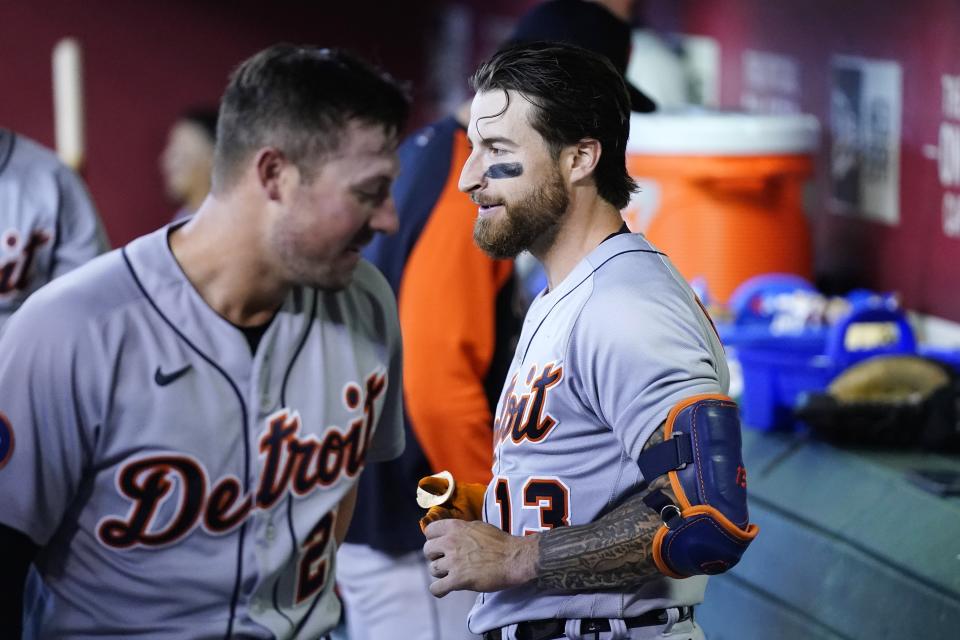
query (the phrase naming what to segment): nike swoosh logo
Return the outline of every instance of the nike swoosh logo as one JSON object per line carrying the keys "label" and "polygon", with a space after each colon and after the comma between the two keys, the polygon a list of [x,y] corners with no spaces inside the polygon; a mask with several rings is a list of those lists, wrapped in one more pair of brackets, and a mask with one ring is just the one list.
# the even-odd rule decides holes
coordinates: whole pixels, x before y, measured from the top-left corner
{"label": "nike swoosh logo", "polygon": [[188,372],[192,367],[191,363],[180,369],[169,373],[163,373],[160,367],[157,368],[155,374],[154,379],[157,385],[161,386],[165,386],[170,384]]}

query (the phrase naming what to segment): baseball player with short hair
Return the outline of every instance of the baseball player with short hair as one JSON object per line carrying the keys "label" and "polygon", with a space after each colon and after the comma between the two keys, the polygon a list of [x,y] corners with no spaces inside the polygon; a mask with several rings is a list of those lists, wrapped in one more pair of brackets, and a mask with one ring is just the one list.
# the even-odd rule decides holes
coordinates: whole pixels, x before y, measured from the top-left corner
{"label": "baseball player with short hair", "polygon": [[641,235],[628,233],[619,212],[637,187],[625,171],[625,146],[629,129],[629,102],[623,80],[608,61],[584,49],[560,43],[538,43],[502,50],[476,72],[469,130],[472,151],[461,173],[460,186],[479,207],[474,236],[479,246],[494,256],[509,257],[527,249],[543,263],[549,282],[530,309],[495,416],[493,478],[483,494],[470,485],[457,488],[449,505],[433,507],[424,520],[433,591],[437,597],[461,588],[480,591],[468,625],[489,640],[545,640],[551,638],[701,638],[703,633],[692,618],[692,606],[702,601],[707,575],[733,566],[757,531],[748,521],[736,404],[725,396],[729,377],[721,343],[694,295],[666,257]]}
{"label": "baseball player with short hair", "polygon": [[58,158],[55,153],[32,140],[9,130],[0,128],[0,327],[29,295],[51,280],[83,264],[109,248],[99,217],[81,178]]}
{"label": "baseball player with short hair", "polygon": [[[334,592],[335,549],[349,522],[357,479],[366,461],[393,459],[403,451],[399,333],[394,297],[382,276],[359,255],[376,232],[392,232],[398,225],[389,190],[397,171],[396,144],[409,108],[405,94],[391,78],[345,51],[278,45],[256,54],[235,69],[222,100],[211,195],[188,223],[166,227],[96,260],[36,293],[12,319],[0,340],[0,542],[8,591],[20,588],[27,563],[33,558],[51,599],[39,617],[39,637],[212,638],[320,638],[337,623],[341,606]],[[0,623],[6,630],[20,620],[19,602],[3,601]]]}

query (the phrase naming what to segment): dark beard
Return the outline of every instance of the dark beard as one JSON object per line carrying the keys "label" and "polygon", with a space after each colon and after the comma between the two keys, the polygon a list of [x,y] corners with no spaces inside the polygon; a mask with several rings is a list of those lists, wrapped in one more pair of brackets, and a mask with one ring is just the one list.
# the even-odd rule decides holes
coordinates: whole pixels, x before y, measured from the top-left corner
{"label": "dark beard", "polygon": [[531,194],[515,204],[505,204],[505,210],[499,221],[481,217],[476,220],[474,230],[474,240],[478,247],[492,257],[498,259],[514,258],[523,251],[529,250],[536,255],[540,254],[552,245],[560,228],[560,224],[569,205],[569,198],[559,171],[555,171],[546,184],[534,190]]}

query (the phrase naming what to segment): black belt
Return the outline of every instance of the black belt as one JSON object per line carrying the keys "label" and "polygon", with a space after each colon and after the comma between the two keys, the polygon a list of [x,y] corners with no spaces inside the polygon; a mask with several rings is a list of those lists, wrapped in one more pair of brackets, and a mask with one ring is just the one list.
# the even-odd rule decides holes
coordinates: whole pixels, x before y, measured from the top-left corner
{"label": "black belt", "polygon": [[[566,619],[546,619],[519,623],[516,632],[516,640],[551,640],[565,637]],[[623,620],[627,628],[633,628],[666,624],[668,620],[667,610],[659,609],[646,612],[637,617],[627,618]],[[610,632],[610,624],[608,619],[595,619],[591,618],[580,620],[580,634],[597,632]],[[506,637],[502,629],[495,629],[484,633],[483,640],[502,640]],[[678,607],[679,613],[678,622],[688,620],[693,617],[693,607]]]}

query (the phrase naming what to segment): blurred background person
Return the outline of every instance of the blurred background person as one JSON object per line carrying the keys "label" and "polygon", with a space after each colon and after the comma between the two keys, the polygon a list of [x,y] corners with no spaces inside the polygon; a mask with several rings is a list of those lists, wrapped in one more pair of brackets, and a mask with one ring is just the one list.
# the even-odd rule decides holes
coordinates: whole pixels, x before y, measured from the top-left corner
{"label": "blurred background person", "polygon": [[166,145],[160,157],[160,167],[166,194],[171,203],[179,207],[172,220],[176,221],[191,215],[197,210],[209,192],[218,113],[215,107],[196,107],[184,111],[170,128]]}
{"label": "blurred background person", "polygon": [[[400,148],[401,171],[392,191],[401,224],[397,235],[375,239],[363,254],[383,271],[397,295],[404,346],[404,389],[407,447],[401,459],[367,466],[360,480],[360,491],[353,524],[338,555],[338,580],[345,604],[350,640],[454,640],[477,638],[466,629],[466,618],[476,598],[472,592],[455,592],[437,600],[428,591],[430,576],[421,550],[424,539],[417,522],[424,512],[414,501],[419,478],[448,469],[458,482],[487,483],[491,476],[493,414],[520,329],[527,288],[515,272],[513,260],[492,260],[472,242],[476,205],[456,187],[469,150],[466,132],[470,103],[468,99],[451,114],[411,135]],[[580,45],[607,56],[621,73],[625,72],[630,49],[631,24],[599,3],[580,0],[553,0],[537,5],[520,19],[507,43],[554,39]],[[632,109],[646,113],[656,108],[651,100],[631,85]]]}
{"label": "blurred background person", "polygon": [[28,138],[9,130],[0,128],[0,328],[30,294],[51,280],[75,268],[108,249],[108,242],[94,205],[80,176],[60,160],[54,152]]}

